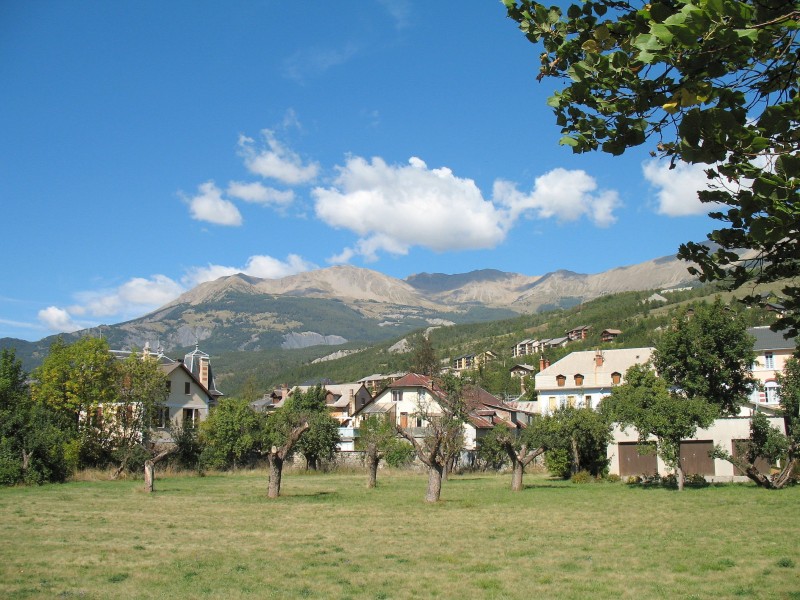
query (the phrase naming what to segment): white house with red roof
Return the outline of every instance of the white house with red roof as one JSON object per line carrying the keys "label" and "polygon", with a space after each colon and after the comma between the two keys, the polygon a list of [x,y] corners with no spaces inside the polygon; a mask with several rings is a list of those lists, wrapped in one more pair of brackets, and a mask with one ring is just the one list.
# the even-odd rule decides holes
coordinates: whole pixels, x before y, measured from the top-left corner
{"label": "white house with red roof", "polygon": [[[409,373],[392,383],[354,416],[356,428],[364,418],[376,414],[387,415],[398,426],[408,430],[416,437],[424,437],[427,425],[426,416],[442,415],[442,410],[439,400],[444,398],[444,392],[438,388],[432,378],[424,375]],[[517,411],[478,386],[466,386],[463,391],[463,398],[466,404],[468,417],[464,427],[464,451],[476,451],[478,439],[497,424],[501,423],[514,428],[525,426],[517,420]]]}

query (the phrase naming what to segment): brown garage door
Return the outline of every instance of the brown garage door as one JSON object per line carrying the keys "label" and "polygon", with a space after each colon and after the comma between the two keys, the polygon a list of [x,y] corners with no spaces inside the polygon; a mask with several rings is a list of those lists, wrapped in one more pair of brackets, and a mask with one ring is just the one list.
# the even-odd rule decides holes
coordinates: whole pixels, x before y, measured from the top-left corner
{"label": "brown garage door", "polygon": [[619,470],[620,476],[641,475],[651,475],[657,473],[657,459],[655,453],[651,452],[647,454],[640,454],[638,450],[639,446],[636,442],[618,442]]}
{"label": "brown garage door", "polygon": [[683,441],[680,445],[680,461],[685,474],[715,475],[714,459],[709,456],[709,452],[713,451],[714,446],[712,440],[704,440],[696,441]]}
{"label": "brown garage door", "polygon": [[[732,456],[736,458],[745,453],[747,446],[751,441],[748,439],[738,439],[732,441],[732,445],[733,449]],[[761,474],[770,474],[770,466],[767,460],[762,457],[758,457],[756,460],[754,465]],[[743,471],[734,465],[734,475],[741,476],[747,475]]]}

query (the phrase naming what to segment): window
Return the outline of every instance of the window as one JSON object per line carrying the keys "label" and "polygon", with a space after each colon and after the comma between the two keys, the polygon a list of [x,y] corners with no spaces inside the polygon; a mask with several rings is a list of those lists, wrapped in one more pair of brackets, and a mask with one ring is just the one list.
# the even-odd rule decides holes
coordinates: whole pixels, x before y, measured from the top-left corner
{"label": "window", "polygon": [[576,405],[576,397],[574,396],[567,396],[567,403],[569,407],[573,407],[573,409]]}
{"label": "window", "polygon": [[392,390],[392,401],[395,402],[400,402],[402,399],[402,390]]}
{"label": "window", "polygon": [[772,352],[766,352],[764,356],[765,360],[765,368],[768,369],[775,369],[775,367],[774,356]]}
{"label": "window", "polygon": [[551,396],[550,398],[549,396],[549,409],[551,412],[555,410],[557,405],[556,404],[556,397]]}
{"label": "window", "polygon": [[171,380],[168,380],[164,383],[166,383],[166,390],[168,394],[171,392]]}
{"label": "window", "polygon": [[557,375],[556,378],[557,384],[560,388],[565,386],[566,377],[563,375]]}
{"label": "window", "polygon": [[590,409],[593,408],[592,400],[592,396],[590,395],[586,395],[585,398],[585,406]]}
{"label": "window", "polygon": [[574,377],[575,385],[578,386],[582,386],[584,381],[584,376],[581,374],[575,374]]}
{"label": "window", "polygon": [[614,372],[611,374],[612,384],[616,385],[620,384],[621,380],[621,374],[618,372]]}
{"label": "window", "polygon": [[195,409],[185,408],[183,411],[183,422],[190,427],[194,427],[199,421],[199,409]]}
{"label": "window", "polygon": [[566,407],[566,398],[562,396],[563,397],[559,398],[559,408],[563,409],[564,408]]}
{"label": "window", "polygon": [[189,395],[191,394],[191,385],[188,381],[184,383],[184,394]]}
{"label": "window", "polygon": [[423,420],[420,416],[416,417],[416,426],[417,428],[421,428],[423,425]]}
{"label": "window", "polygon": [[166,428],[169,424],[169,407],[163,407],[159,408],[156,414],[156,426],[159,428]]}
{"label": "window", "polygon": [[779,390],[780,392],[780,386],[774,381],[770,381],[765,384],[764,388],[765,394],[765,399],[766,403],[771,404],[775,404],[779,403],[780,399]]}

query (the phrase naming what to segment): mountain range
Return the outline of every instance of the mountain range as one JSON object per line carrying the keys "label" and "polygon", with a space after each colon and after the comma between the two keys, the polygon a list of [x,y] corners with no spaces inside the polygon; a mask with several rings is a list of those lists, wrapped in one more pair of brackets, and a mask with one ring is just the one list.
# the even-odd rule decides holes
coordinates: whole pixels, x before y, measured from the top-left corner
{"label": "mountain range", "polygon": [[[105,336],[112,348],[163,347],[166,352],[178,352],[199,343],[206,352],[244,351],[371,343],[400,336],[409,331],[430,326],[495,320],[526,313],[569,307],[608,293],[680,287],[695,282],[684,263],[673,257],[666,257],[590,275],[561,270],[536,277],[487,269],[460,274],[420,273],[399,280],[369,269],[341,265],[276,279],[262,279],[241,274],[224,277],[198,285],[166,305],[138,319],[114,325],[103,325],[90,331]],[[0,340],[0,347],[15,347],[27,368],[41,360],[54,336],[33,343],[9,338]],[[67,342],[85,333],[62,334]]]}

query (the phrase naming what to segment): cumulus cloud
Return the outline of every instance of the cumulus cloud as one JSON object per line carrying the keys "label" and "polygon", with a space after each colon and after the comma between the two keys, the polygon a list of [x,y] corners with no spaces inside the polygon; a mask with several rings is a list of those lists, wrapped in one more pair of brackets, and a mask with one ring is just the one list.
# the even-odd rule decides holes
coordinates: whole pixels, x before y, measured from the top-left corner
{"label": "cumulus cloud", "polygon": [[267,279],[275,279],[303,272],[317,268],[315,264],[308,262],[298,255],[290,253],[284,261],[265,255],[256,255],[249,257],[244,266],[240,267],[209,264],[203,267],[191,267],[182,280],[187,287],[192,287],[201,283],[215,280],[221,277],[242,273],[256,277]]}
{"label": "cumulus cloud", "polygon": [[698,191],[709,189],[713,182],[707,178],[705,173],[706,165],[695,165],[678,162],[674,169],[670,169],[668,163],[656,160],[650,160],[642,164],[644,177],[656,190],[656,195],[658,202],[657,213],[668,216],[685,216],[705,214],[717,208],[717,204],[702,203],[698,197]]}
{"label": "cumulus cloud", "polygon": [[611,190],[599,190],[596,181],[584,171],[556,168],[535,179],[533,188],[530,193],[519,192],[515,184],[500,180],[494,183],[493,194],[495,200],[508,208],[512,219],[516,219],[524,213],[531,211],[534,217],[541,219],[555,218],[560,222],[573,221],[585,216],[601,227],[606,227],[617,221],[612,211],[621,205],[616,192]]}
{"label": "cumulus cloud", "polygon": [[294,192],[291,190],[278,190],[274,188],[268,187],[259,182],[241,182],[233,181],[228,184],[227,193],[228,196],[242,200],[246,202],[268,205],[289,205],[294,199]]}
{"label": "cumulus cloud", "polygon": [[492,200],[485,199],[473,180],[456,177],[449,168],[429,169],[423,160],[413,156],[407,165],[389,165],[378,157],[368,161],[359,157],[350,157],[339,170],[332,187],[317,187],[312,191],[317,216],[330,226],[351,230],[361,237],[355,244],[329,259],[333,263],[347,262],[357,255],[374,261],[380,251],[398,255],[406,254],[411,246],[421,246],[437,251],[491,248],[501,243],[520,216],[527,215],[542,219],[556,218],[560,221],[571,221],[585,216],[600,226],[607,226],[616,221],[612,211],[620,205],[616,192],[598,190],[595,180],[584,172],[556,169],[536,179],[533,190],[529,193],[520,192],[511,182],[497,181],[494,187]]}
{"label": "cumulus cloud", "polygon": [[505,238],[506,230],[504,220],[492,203],[484,199],[473,181],[456,177],[448,168],[429,169],[421,159],[413,157],[407,166],[391,166],[378,157],[368,161],[359,157],[351,157],[339,171],[332,188],[317,187],[312,191],[317,216],[330,226],[352,230],[362,237],[356,248],[348,250],[348,254],[357,253],[369,260],[375,259],[378,249],[395,254],[405,254],[411,246],[419,245],[438,251],[493,247]]}
{"label": "cumulus cloud", "polygon": [[65,332],[73,332],[82,328],[82,326],[73,321],[71,316],[68,311],[55,306],[51,306],[38,312],[38,317],[41,323],[49,330],[60,333]]}
{"label": "cumulus cloud", "polygon": [[315,179],[319,170],[319,164],[315,162],[304,164],[302,158],[296,153],[282,144],[276,137],[273,131],[266,129],[261,132],[264,139],[265,146],[259,148],[253,139],[246,136],[240,136],[239,141],[240,153],[243,157],[246,168],[251,172],[264,178],[274,179],[288,185],[297,185],[307,183]]}
{"label": "cumulus cloud", "polygon": [[240,226],[242,222],[242,216],[235,205],[222,197],[222,192],[212,180],[198,186],[198,194],[188,199],[192,219],[228,226]]}
{"label": "cumulus cloud", "polygon": [[108,290],[81,292],[75,294],[79,304],[69,307],[69,312],[74,315],[90,315],[94,317],[102,317],[138,314],[152,310],[169,302],[185,291],[184,287],[167,276],[158,274],[149,278],[135,277],[116,288]]}

